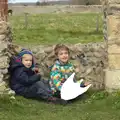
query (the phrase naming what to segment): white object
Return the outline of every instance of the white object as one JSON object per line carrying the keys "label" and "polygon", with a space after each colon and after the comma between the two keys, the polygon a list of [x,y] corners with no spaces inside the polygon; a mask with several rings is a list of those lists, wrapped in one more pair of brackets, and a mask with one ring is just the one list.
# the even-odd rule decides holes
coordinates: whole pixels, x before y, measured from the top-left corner
{"label": "white object", "polygon": [[75,73],[73,73],[64,83],[61,88],[61,99],[68,100],[74,99],[75,98],[84,93],[88,90],[91,85],[90,83],[88,86],[84,87],[80,87],[80,83],[84,80],[82,78],[79,83],[77,81],[76,84],[73,80]]}

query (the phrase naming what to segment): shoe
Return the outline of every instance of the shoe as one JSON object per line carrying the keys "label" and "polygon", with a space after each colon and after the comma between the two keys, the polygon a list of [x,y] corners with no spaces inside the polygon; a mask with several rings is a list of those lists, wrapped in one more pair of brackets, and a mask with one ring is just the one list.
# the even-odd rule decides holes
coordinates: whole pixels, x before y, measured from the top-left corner
{"label": "shoe", "polygon": [[67,101],[59,98],[54,97],[50,97],[49,99],[48,97],[48,102],[51,103],[63,105],[66,105],[67,103]]}

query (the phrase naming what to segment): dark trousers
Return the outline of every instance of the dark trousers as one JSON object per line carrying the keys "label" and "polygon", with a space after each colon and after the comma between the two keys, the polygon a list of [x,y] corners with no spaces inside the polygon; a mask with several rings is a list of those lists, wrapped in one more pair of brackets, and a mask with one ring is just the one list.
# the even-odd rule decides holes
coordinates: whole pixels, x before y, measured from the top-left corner
{"label": "dark trousers", "polygon": [[53,96],[59,98],[61,98],[60,91],[56,91]]}
{"label": "dark trousers", "polygon": [[30,98],[39,99],[37,100],[41,99],[46,100],[51,97],[52,97],[52,90],[51,92],[50,87],[47,81],[45,80],[41,80],[37,82],[30,86],[25,88],[25,90],[24,90],[19,94],[27,98]]}

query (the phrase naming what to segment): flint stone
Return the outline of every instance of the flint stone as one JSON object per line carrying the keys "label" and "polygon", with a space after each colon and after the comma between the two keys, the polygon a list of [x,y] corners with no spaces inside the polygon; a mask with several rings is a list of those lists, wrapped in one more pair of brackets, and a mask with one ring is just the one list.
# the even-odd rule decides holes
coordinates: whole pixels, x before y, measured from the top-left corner
{"label": "flint stone", "polygon": [[0,58],[0,69],[7,68],[9,67],[8,58],[9,57],[3,56]]}
{"label": "flint stone", "polygon": [[0,21],[0,34],[5,34],[9,31],[7,31],[8,27],[8,24],[4,21]]}

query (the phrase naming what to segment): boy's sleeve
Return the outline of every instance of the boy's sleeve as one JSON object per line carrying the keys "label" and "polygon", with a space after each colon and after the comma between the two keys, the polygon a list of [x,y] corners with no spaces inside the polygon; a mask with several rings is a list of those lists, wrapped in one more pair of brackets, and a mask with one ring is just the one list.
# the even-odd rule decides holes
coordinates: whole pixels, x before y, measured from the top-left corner
{"label": "boy's sleeve", "polygon": [[[23,85],[30,85],[40,80],[41,77],[40,75],[34,74],[34,75],[30,76],[27,75],[26,70],[23,69],[23,70],[21,69],[21,71],[18,70],[18,71],[16,70],[17,76],[16,76],[16,79],[19,81],[19,83],[23,84]],[[19,71],[19,72],[18,72]]]}
{"label": "boy's sleeve", "polygon": [[53,83],[56,88],[56,89],[60,91],[62,86],[62,82],[60,81],[62,81],[62,77],[61,73],[57,70],[57,68],[53,70],[52,69],[50,76],[51,79]]}

